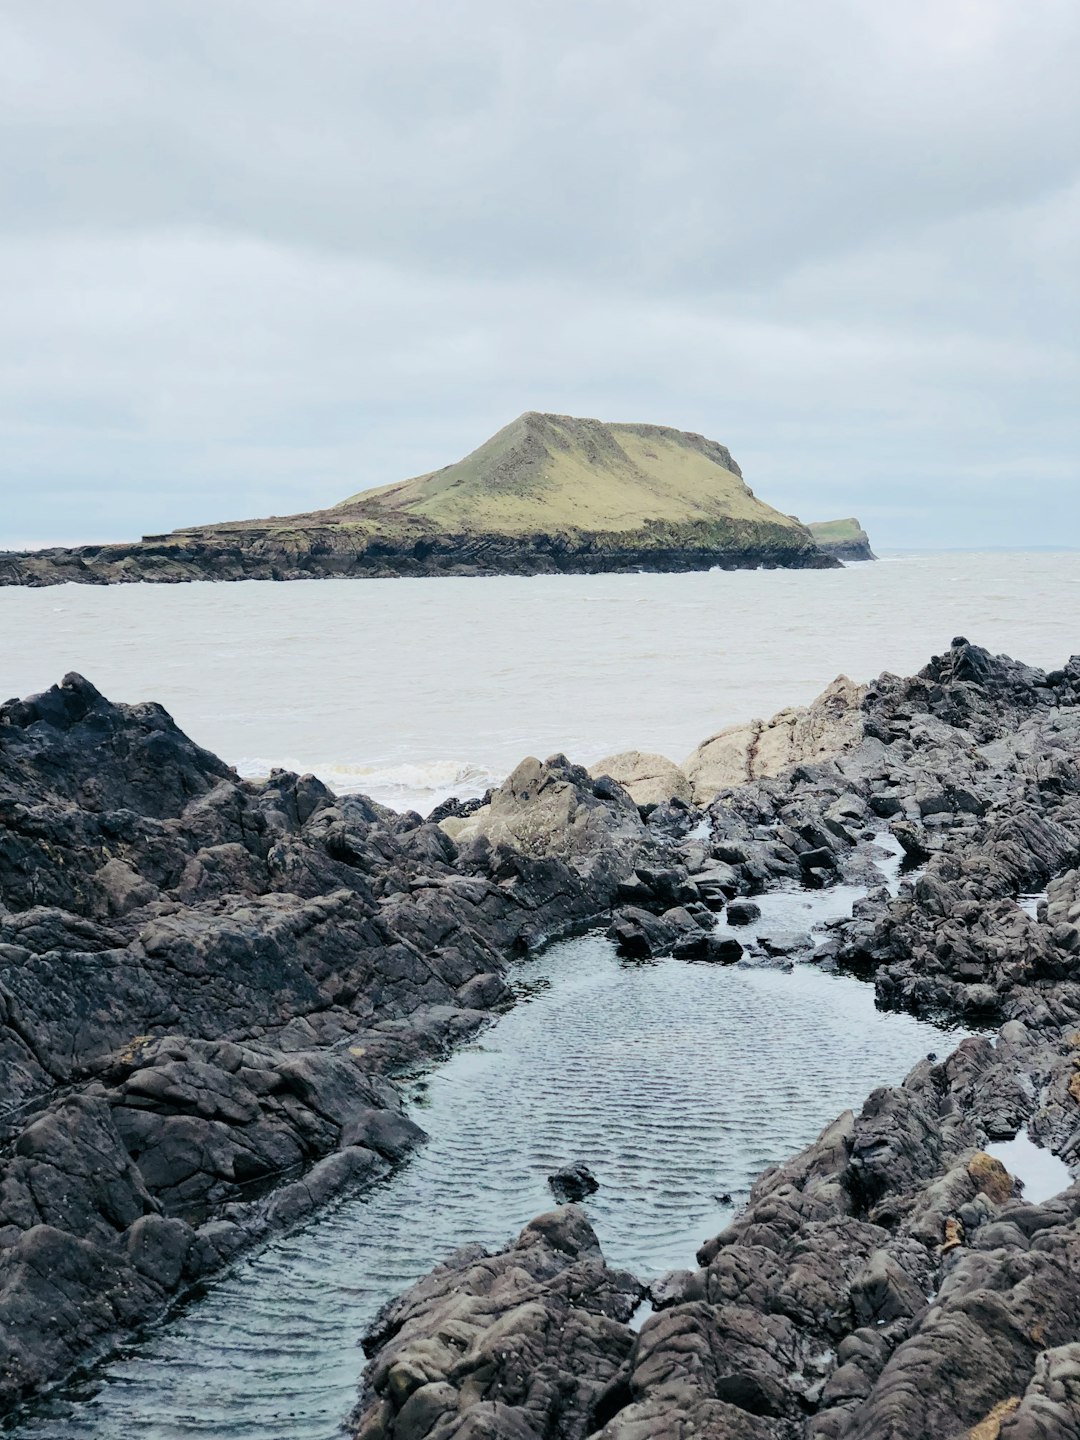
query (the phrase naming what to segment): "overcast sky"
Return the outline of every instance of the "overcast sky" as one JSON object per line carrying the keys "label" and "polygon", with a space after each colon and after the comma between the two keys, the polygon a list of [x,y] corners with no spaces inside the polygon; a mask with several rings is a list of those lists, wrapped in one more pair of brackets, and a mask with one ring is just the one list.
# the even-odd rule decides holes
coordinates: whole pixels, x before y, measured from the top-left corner
{"label": "overcast sky", "polygon": [[0,4],[0,494],[0,542],[124,538],[186,524],[309,508],[455,460],[525,408],[673,424],[726,442],[762,498],[807,520],[857,513],[879,545],[1080,543],[1080,281],[1080,4],[1060,0],[511,0],[9,0]]}

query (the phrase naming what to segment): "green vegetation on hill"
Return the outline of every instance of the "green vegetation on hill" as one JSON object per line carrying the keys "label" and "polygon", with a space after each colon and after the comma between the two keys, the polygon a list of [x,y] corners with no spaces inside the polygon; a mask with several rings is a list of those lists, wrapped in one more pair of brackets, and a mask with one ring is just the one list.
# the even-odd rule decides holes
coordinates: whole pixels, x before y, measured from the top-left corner
{"label": "green vegetation on hill", "polygon": [[461,461],[429,474],[354,495],[336,506],[309,513],[188,528],[126,544],[0,556],[0,584],[105,583],[202,579],[283,579],[343,576],[458,575],[766,567],[828,568],[840,563],[818,546],[804,524],[757,499],[725,446],[694,433],[645,424],[606,424],[596,420],[526,412]]}
{"label": "green vegetation on hill", "polygon": [[527,412],[462,460],[435,472],[350,497],[337,508],[343,519],[389,512],[426,519],[442,530],[518,534],[567,530],[628,532],[654,521],[679,525],[700,521],[737,520],[779,527],[806,542],[807,534],[802,524],[756,499],[727,448],[702,436],[666,427],[637,424],[606,424],[596,420]]}
{"label": "green vegetation on hill", "polygon": [[850,517],[826,522],[812,522],[807,526],[817,545],[826,552],[840,559],[853,560],[872,560],[876,558],[872,552],[869,537],[856,518]]}

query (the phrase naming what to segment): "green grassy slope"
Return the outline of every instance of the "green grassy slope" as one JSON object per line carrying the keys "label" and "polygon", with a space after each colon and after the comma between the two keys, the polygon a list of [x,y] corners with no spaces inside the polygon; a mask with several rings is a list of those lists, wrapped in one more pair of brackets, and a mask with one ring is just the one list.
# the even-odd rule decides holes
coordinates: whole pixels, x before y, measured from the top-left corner
{"label": "green grassy slope", "polygon": [[875,559],[868,536],[857,518],[849,517],[826,522],[811,522],[807,527],[817,545],[827,553],[846,559]]}
{"label": "green grassy slope", "polygon": [[693,522],[735,520],[775,526],[805,539],[805,527],[754,497],[726,448],[701,436],[665,427],[635,424],[606,424],[595,420],[527,412],[458,463],[428,474],[353,496],[325,514],[347,523],[380,516],[417,517],[445,531],[520,534],[568,530],[630,532],[654,521],[680,525]]}
{"label": "green grassy slope", "polygon": [[850,517],[849,518],[823,522],[810,522],[807,527],[818,542],[838,543],[855,542],[866,539],[866,534],[857,519]]}

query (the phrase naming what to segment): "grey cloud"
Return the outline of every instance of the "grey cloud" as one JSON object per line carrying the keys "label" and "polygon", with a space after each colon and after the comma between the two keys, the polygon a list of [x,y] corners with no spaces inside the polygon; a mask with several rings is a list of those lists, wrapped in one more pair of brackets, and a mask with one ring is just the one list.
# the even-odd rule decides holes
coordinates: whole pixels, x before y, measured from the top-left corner
{"label": "grey cloud", "polygon": [[890,542],[1048,542],[1077,536],[1077,281],[1080,10],[1062,0],[915,0],[906,6],[675,0],[663,7],[626,0],[363,4],[281,0],[42,0],[0,16],[0,165],[6,192],[0,241],[1,540],[139,533],[193,521],[305,507],[453,459],[525,407],[652,419],[704,430],[731,444],[761,495],[804,516],[856,510]]}

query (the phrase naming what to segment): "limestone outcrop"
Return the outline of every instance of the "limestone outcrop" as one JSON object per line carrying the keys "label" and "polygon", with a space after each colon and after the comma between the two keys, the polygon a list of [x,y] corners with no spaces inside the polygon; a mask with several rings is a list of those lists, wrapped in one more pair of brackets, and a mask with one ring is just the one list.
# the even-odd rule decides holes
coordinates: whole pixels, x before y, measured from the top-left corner
{"label": "limestone outcrop", "polygon": [[639,806],[667,804],[674,800],[687,805],[693,802],[692,786],[688,777],[682,769],[662,755],[634,750],[606,756],[589,767],[589,773],[596,779],[606,775],[619,783]]}
{"label": "limestone outcrop", "polygon": [[866,689],[841,675],[810,706],[785,709],[768,721],[759,721],[728,727],[701,743],[681,766],[690,782],[694,803],[708,805],[719,791],[756,779],[775,776],[792,765],[820,760],[838,754],[859,741],[865,732],[861,707]]}

